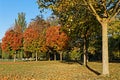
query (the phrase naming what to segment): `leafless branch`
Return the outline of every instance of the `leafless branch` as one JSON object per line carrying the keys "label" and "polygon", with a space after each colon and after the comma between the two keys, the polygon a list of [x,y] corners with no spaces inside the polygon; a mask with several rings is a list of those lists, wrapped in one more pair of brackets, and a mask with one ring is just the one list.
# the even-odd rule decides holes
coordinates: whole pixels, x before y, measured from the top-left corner
{"label": "leafless branch", "polygon": [[109,22],[113,20],[112,19],[120,12],[120,6],[119,8],[120,2],[120,0],[118,0],[118,1],[115,6],[111,15],[109,18]]}

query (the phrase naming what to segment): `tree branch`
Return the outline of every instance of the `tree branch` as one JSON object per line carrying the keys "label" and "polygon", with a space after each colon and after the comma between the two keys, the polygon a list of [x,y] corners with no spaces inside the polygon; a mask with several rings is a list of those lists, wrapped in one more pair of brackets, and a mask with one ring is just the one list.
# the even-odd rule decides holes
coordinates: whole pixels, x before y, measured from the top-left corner
{"label": "tree branch", "polygon": [[108,19],[110,23],[120,11],[120,9],[118,9],[118,10],[113,16]]}
{"label": "tree branch", "polygon": [[92,2],[89,2],[85,0],[83,0],[86,5],[88,5],[88,9],[89,7],[91,11],[92,9],[93,14],[101,24],[101,18],[100,17],[91,3]]}
{"label": "tree branch", "polygon": [[119,3],[120,5],[120,0],[116,3],[116,4],[111,15],[111,17],[110,15],[108,19],[109,21],[110,23],[116,15],[120,12]]}

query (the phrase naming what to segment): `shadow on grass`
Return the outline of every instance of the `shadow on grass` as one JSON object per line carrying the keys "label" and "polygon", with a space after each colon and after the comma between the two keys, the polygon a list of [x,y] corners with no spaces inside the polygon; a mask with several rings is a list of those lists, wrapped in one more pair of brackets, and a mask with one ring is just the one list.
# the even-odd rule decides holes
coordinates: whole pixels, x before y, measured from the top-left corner
{"label": "shadow on grass", "polygon": [[97,75],[102,75],[97,71],[96,71],[88,66],[89,65],[86,65],[87,69],[96,74]]}
{"label": "shadow on grass", "polygon": [[78,64],[82,65],[84,64],[80,61],[77,61]]}
{"label": "shadow on grass", "polygon": [[[96,74],[97,75],[101,75],[101,74],[93,69],[87,65],[86,64],[87,69]],[[78,64],[83,65],[83,63],[79,61],[77,61]]]}
{"label": "shadow on grass", "polygon": [[[61,61],[61,63],[69,64],[73,64],[77,63],[81,65],[83,65],[83,62],[79,61],[73,61],[69,60],[71,61]],[[102,75],[97,71],[96,71],[87,65],[86,64],[86,68],[97,75]]]}

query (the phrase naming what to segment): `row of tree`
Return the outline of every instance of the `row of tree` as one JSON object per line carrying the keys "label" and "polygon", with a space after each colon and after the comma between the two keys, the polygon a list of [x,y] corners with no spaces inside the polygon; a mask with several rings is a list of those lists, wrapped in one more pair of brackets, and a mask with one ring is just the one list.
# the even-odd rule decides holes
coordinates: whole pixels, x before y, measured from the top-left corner
{"label": "row of tree", "polygon": [[[89,30],[93,24],[92,22],[94,22],[95,25],[97,20],[97,25],[93,28],[96,30],[102,31],[102,52],[103,70],[103,74],[109,74],[108,57],[108,33],[107,31],[109,23],[114,20],[115,16],[119,14],[120,10],[120,0],[38,0],[38,4],[41,10],[45,9],[47,8],[52,10],[53,12],[53,14],[57,15],[60,19],[61,23],[66,27],[68,27],[68,25],[71,30],[79,30],[83,33],[84,51],[84,65],[87,65],[87,47],[88,43],[86,42],[90,42],[87,40],[91,38],[88,37],[90,35]],[[101,28],[97,28],[99,24],[100,27],[101,25]],[[65,28],[68,30],[70,29]],[[95,19],[95,20],[92,19],[96,18]],[[88,34],[89,32],[89,35]]]}
{"label": "row of tree", "polygon": [[[46,21],[40,17],[38,16],[34,19],[32,20],[28,26],[29,27],[26,27],[25,16],[25,14],[24,13],[20,13],[18,14],[18,18],[19,19],[15,20],[15,25],[6,32],[5,35],[2,40],[2,50],[7,53],[11,55],[14,55],[14,62],[16,59],[16,54],[20,54],[23,55],[24,53],[29,55],[32,53],[33,54],[35,54],[36,60],[37,62],[38,57],[38,53],[44,53],[46,52],[49,58],[50,61],[50,53],[48,52],[53,52],[54,54],[54,58],[56,61],[56,53],[59,53],[59,51],[61,55],[60,56],[61,61],[62,59],[62,50],[64,50],[66,49],[68,45],[68,41],[69,39],[66,33],[61,30],[61,26],[56,26],[50,27],[50,24]],[[23,57],[22,55],[21,59]]]}
{"label": "row of tree", "polygon": [[[63,56],[61,55],[65,55],[72,60],[80,60],[83,53],[84,53],[85,49],[88,54],[89,52],[88,56],[89,60],[93,60],[100,59],[101,61],[101,31],[100,31],[93,27],[98,25],[98,29],[99,27],[100,29],[99,24],[95,24],[91,22],[95,20],[93,20],[89,23],[93,24],[90,26],[86,26],[87,28],[86,30],[82,29],[80,29],[80,31],[78,31],[77,27],[76,29],[71,31],[69,27],[68,32],[62,27],[58,26],[50,27],[50,25],[55,25],[59,23],[55,22],[59,20],[54,19],[56,17],[51,17],[47,20],[49,21],[49,23],[38,16],[34,19],[31,22],[28,26],[26,29],[26,27],[23,29],[20,24],[21,24],[19,20],[23,21],[24,21],[24,25],[26,26],[25,18],[21,19],[23,17],[19,17],[19,16],[23,16],[25,17],[25,14],[21,13],[21,15],[19,12],[18,16],[18,20],[16,18],[14,27],[10,28],[6,33],[3,39],[2,40],[2,49],[0,46],[0,52],[2,50],[12,56],[14,55],[14,59],[18,53],[20,56],[21,54],[20,58],[27,57],[32,57],[29,55],[36,55],[36,61],[40,55],[40,54],[45,57],[49,60],[50,60],[50,58],[51,52],[54,56],[55,61],[57,56],[58,57],[57,53],[59,53],[60,57],[60,60],[62,60]],[[109,40],[110,48],[109,51],[111,52],[110,55],[110,59],[117,58],[119,59],[120,54],[119,53],[120,45],[119,47],[120,41],[120,36],[118,35],[120,31],[119,30],[119,21],[116,20],[110,24],[114,25],[114,27],[110,26],[108,32],[109,30]],[[64,51],[71,52],[66,55],[65,53],[63,54]],[[84,36],[86,36],[85,40],[84,37]],[[86,41],[84,44],[84,40]],[[110,47],[112,46],[114,46],[115,47]],[[51,18],[53,19],[51,20]],[[68,36],[69,34],[69,38]],[[0,45],[1,47],[1,43]],[[0,56],[2,56],[1,54]],[[53,24],[50,24],[51,23]],[[78,34],[79,33],[79,36]],[[25,55],[27,56],[24,56]],[[65,59],[65,56],[64,57]]]}

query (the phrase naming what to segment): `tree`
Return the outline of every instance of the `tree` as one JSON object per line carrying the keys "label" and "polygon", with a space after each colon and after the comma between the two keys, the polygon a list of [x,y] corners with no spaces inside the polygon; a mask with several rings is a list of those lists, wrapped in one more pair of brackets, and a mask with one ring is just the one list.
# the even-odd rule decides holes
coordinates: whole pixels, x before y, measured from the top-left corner
{"label": "tree", "polygon": [[11,29],[9,30],[5,33],[5,35],[2,40],[2,50],[7,53],[10,53],[14,55],[14,63],[16,59],[16,55],[17,51],[21,49],[22,45],[22,34],[14,31],[14,30]]}
{"label": "tree", "polygon": [[[18,13],[18,17],[19,18],[15,19],[15,23],[16,27],[14,27],[14,31],[15,30],[18,32],[22,33],[22,35],[25,30],[27,26],[25,18],[25,13],[21,12],[22,13]],[[21,54],[21,58],[22,58],[24,53],[23,46],[22,46],[21,50],[19,54]],[[23,45],[24,39],[22,39],[22,45]]]}
{"label": "tree", "polygon": [[119,6],[120,2],[119,0],[112,0],[114,1],[110,0],[104,0],[96,1],[92,0],[94,1],[88,0],[83,0],[88,9],[89,9],[99,22],[101,24],[102,28],[102,54],[103,68],[103,72],[101,72],[105,75],[109,75],[109,67],[108,62],[109,64],[108,59],[108,39],[107,34],[108,36],[107,32],[107,29],[108,25],[115,17],[119,12],[120,10]]}
{"label": "tree", "polygon": [[[74,9],[74,3],[77,7],[78,6],[77,10],[75,10],[77,14],[79,10],[79,6],[84,6],[88,9],[90,13],[94,15],[99,23],[101,24],[102,28],[102,56],[103,66],[103,70],[102,74],[105,75],[109,75],[108,57],[108,41],[107,32],[107,28],[108,22],[109,24],[120,11],[120,7],[119,9],[120,5],[119,7],[120,1],[118,0],[96,0],[98,1],[94,0],[73,0],[75,1],[64,0],[60,1],[56,0],[51,1],[49,0],[45,1],[47,0],[38,0],[38,5],[40,5],[40,7],[45,8],[49,8],[53,10],[55,14],[57,14],[58,15],[63,13],[63,14],[64,15],[60,15],[62,16],[67,15],[65,14],[64,14],[65,13],[61,11],[63,11],[62,9],[64,9],[67,11],[69,8]],[[68,16],[70,17],[66,19],[69,19],[71,21],[73,20],[70,18],[74,18],[71,16]],[[62,17],[61,20],[65,21],[66,17]],[[74,11],[73,11],[69,13],[74,13]],[[66,6],[66,8],[64,8],[62,7]],[[75,4],[78,3],[78,5]],[[68,13],[67,16],[68,15],[69,15]],[[58,7],[60,8],[57,8]]]}
{"label": "tree", "polygon": [[[59,26],[55,26],[53,27],[49,27],[46,32],[46,44],[49,48],[50,49],[55,50],[59,52],[60,52],[60,59],[62,62],[62,52],[61,51],[66,49],[67,47],[69,38],[68,38],[67,34],[63,32],[60,30],[62,28]],[[54,53],[54,57],[55,57],[54,59],[56,60],[56,57],[55,58],[56,55],[55,54],[57,53]]]}
{"label": "tree", "polygon": [[24,49],[25,51],[29,51],[32,52],[36,54],[36,60],[37,62],[38,52],[42,51],[41,50],[41,48],[44,44],[45,38],[45,29],[49,26],[48,23],[46,23],[43,19],[38,16],[29,24],[28,28],[25,30],[23,37],[24,35]]}
{"label": "tree", "polygon": [[21,27],[21,32],[25,32],[23,31],[25,30],[27,25],[25,19],[25,13],[21,12],[22,13],[18,13],[18,19],[15,19],[15,25],[19,25],[17,26]]}
{"label": "tree", "polygon": [[[71,38],[70,44],[71,48],[77,44],[77,45],[81,42],[81,46],[83,42],[84,43],[83,46],[84,46],[83,50],[84,58],[84,64],[86,67],[87,63],[87,50],[89,42],[89,40],[93,33],[94,35],[98,27],[99,29],[99,25],[98,20],[97,22],[95,18],[89,11],[88,13],[88,9],[84,6],[80,6],[80,2],[82,1],[75,0],[69,1],[71,0],[54,1],[56,2],[52,1],[51,2],[43,0],[43,3],[42,1],[38,1],[39,6],[45,8],[49,8],[53,10],[54,14],[58,17],[59,17],[59,21],[60,21],[59,23],[63,26],[62,28]],[[77,47],[81,47],[80,45]],[[94,28],[95,26],[95,30]],[[82,40],[82,42],[80,41]]]}
{"label": "tree", "polygon": [[29,27],[29,28],[26,29],[23,36],[24,36],[24,49],[25,51],[29,51],[35,53],[36,55],[36,62],[37,60],[37,54],[40,50],[40,46],[38,42],[39,42],[39,31],[37,29]]}

